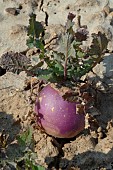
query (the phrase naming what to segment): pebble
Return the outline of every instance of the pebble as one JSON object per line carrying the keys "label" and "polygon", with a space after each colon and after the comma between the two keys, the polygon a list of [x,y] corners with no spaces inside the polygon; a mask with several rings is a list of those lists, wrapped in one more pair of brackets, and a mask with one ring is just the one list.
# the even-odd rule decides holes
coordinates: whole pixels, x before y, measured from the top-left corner
{"label": "pebble", "polygon": [[109,12],[109,17],[113,18],[113,12],[111,12],[110,14]]}
{"label": "pebble", "polygon": [[32,96],[31,98],[32,102],[35,102],[36,98],[36,96]]}
{"label": "pebble", "polygon": [[109,16],[110,11],[110,7],[108,5],[104,7],[103,10],[107,16],[108,14]]}
{"label": "pebble", "polygon": [[108,123],[106,129],[107,130],[108,130],[113,127],[113,122],[111,121],[109,122]]}
{"label": "pebble", "polygon": [[97,137],[98,139],[98,134],[94,131],[92,131],[90,132],[92,137],[96,139]]}
{"label": "pebble", "polygon": [[98,139],[102,139],[103,137],[103,133],[101,132],[99,133],[98,134]]}
{"label": "pebble", "polygon": [[13,15],[18,15],[20,10],[16,8],[13,8],[9,7],[11,8],[6,8],[5,11],[10,14]]}
{"label": "pebble", "polygon": [[102,132],[102,127],[99,127],[97,130],[98,133]]}

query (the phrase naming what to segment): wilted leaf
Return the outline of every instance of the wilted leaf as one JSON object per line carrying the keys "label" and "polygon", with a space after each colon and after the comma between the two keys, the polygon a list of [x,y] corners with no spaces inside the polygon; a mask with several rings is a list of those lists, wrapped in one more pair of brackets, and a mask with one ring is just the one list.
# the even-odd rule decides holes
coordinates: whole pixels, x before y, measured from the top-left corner
{"label": "wilted leaf", "polygon": [[69,12],[68,16],[67,17],[68,20],[72,21],[76,16],[77,15],[73,15],[75,14]]}
{"label": "wilted leaf", "polygon": [[62,98],[63,96],[64,100],[66,100],[72,102],[78,102],[79,100],[78,95],[79,97],[79,92],[78,91],[76,92],[71,91],[73,92],[67,92],[64,94],[63,94]]}
{"label": "wilted leaf", "polygon": [[105,35],[105,34],[100,33],[102,32],[98,32],[98,34],[93,33],[92,36],[93,38],[92,43],[89,49],[89,54],[91,55],[95,55],[99,56],[103,54],[107,48],[108,42],[108,40],[106,36]]}
{"label": "wilted leaf", "polygon": [[87,29],[85,28],[81,28],[77,29],[77,30],[75,34],[76,40],[80,42],[85,41],[87,40],[88,34],[89,33]]}

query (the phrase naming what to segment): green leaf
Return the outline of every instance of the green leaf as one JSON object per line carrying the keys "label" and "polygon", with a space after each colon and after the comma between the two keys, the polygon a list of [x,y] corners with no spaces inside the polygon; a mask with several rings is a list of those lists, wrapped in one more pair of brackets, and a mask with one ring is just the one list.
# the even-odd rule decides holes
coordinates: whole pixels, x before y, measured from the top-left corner
{"label": "green leaf", "polygon": [[77,51],[77,55],[79,58],[83,58],[85,55],[86,54],[82,51]]}
{"label": "green leaf", "polygon": [[35,165],[34,160],[28,159],[25,160],[26,167],[31,168],[31,170],[45,170],[45,168],[39,165]]}
{"label": "green leaf", "polygon": [[65,27],[66,28],[66,32],[74,33],[73,29],[72,28],[74,24],[75,23],[70,20],[67,20]]}
{"label": "green leaf", "polygon": [[25,146],[29,146],[31,144],[32,140],[32,128],[28,128],[28,130],[27,130],[18,136],[17,139],[20,145]]}
{"label": "green leaf", "polygon": [[65,54],[61,52],[55,51],[53,51],[51,56],[52,58],[53,59],[59,62],[63,65],[64,63],[65,58]]}
{"label": "green leaf", "polygon": [[36,39],[32,38],[34,37],[29,37],[26,42],[27,46],[30,48],[36,47],[37,48],[43,51],[44,51],[44,44],[40,41],[42,40]]}
{"label": "green leaf", "polygon": [[44,51],[44,44],[42,34],[44,32],[44,28],[42,24],[41,23],[41,22],[36,21],[36,16],[35,14],[31,14],[29,21],[28,32],[28,34],[27,34],[29,37],[26,42],[26,43],[29,48],[33,48],[34,47],[38,48],[42,51]]}
{"label": "green leaf", "polygon": [[47,73],[49,74],[44,74],[38,75],[38,78],[41,80],[49,81],[50,80],[53,78],[53,73]]}
{"label": "green leaf", "polygon": [[34,45],[35,47],[40,49],[40,50],[44,51],[44,44],[40,41],[42,40],[36,39],[34,41]]}
{"label": "green leaf", "polygon": [[55,64],[55,68],[58,68],[59,71],[63,71],[63,65],[62,67],[61,63],[58,62]]}
{"label": "green leaf", "polygon": [[41,34],[44,30],[43,25],[42,26],[41,22],[36,21],[36,15],[35,14],[31,14],[29,21],[28,32],[28,36],[33,36],[31,37],[39,38]]}
{"label": "green leaf", "polygon": [[43,66],[44,62],[42,61],[41,61],[35,65],[35,67],[39,67],[39,68]]}
{"label": "green leaf", "polygon": [[32,168],[32,170],[45,170],[45,168],[39,165],[40,166],[33,165]]}
{"label": "green leaf", "polygon": [[71,54],[71,48],[73,48],[72,45],[72,36],[71,35],[66,33],[67,34],[63,34],[59,41],[58,46],[56,50],[58,53],[63,53],[64,55],[65,57],[68,50],[68,54],[70,52]]}
{"label": "green leaf", "polygon": [[33,37],[29,37],[26,41],[26,46],[27,44],[28,48],[33,48],[34,46],[34,38]]}
{"label": "green leaf", "polygon": [[[38,76],[43,73],[44,70],[40,68],[43,66],[44,62],[43,61],[39,61],[36,65],[31,67],[29,70],[30,72]],[[46,71],[46,70],[45,69],[45,71]]]}

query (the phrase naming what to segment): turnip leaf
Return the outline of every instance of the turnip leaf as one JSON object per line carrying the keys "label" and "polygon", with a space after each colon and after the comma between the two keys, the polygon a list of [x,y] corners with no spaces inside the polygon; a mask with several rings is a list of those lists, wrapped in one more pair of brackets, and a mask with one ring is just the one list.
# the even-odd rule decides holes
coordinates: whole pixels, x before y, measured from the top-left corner
{"label": "turnip leaf", "polygon": [[28,30],[28,36],[33,36],[31,37],[39,38],[41,33],[44,31],[43,24],[42,26],[41,22],[36,21],[36,14],[33,14],[33,12],[30,16]]}

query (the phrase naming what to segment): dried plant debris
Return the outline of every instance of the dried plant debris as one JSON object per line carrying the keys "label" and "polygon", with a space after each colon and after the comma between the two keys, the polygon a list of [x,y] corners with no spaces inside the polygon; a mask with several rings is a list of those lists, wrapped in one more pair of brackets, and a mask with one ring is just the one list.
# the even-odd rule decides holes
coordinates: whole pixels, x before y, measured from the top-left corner
{"label": "dried plant debris", "polygon": [[0,134],[0,150],[7,147],[7,142],[9,135],[6,135],[4,129]]}
{"label": "dried plant debris", "polygon": [[25,71],[27,68],[29,64],[30,66],[30,59],[26,57],[26,56],[21,53],[15,52],[17,53],[15,53],[11,51],[9,52],[8,52],[2,55],[1,57],[0,64],[4,70],[5,69],[7,71],[19,74],[21,71]]}

